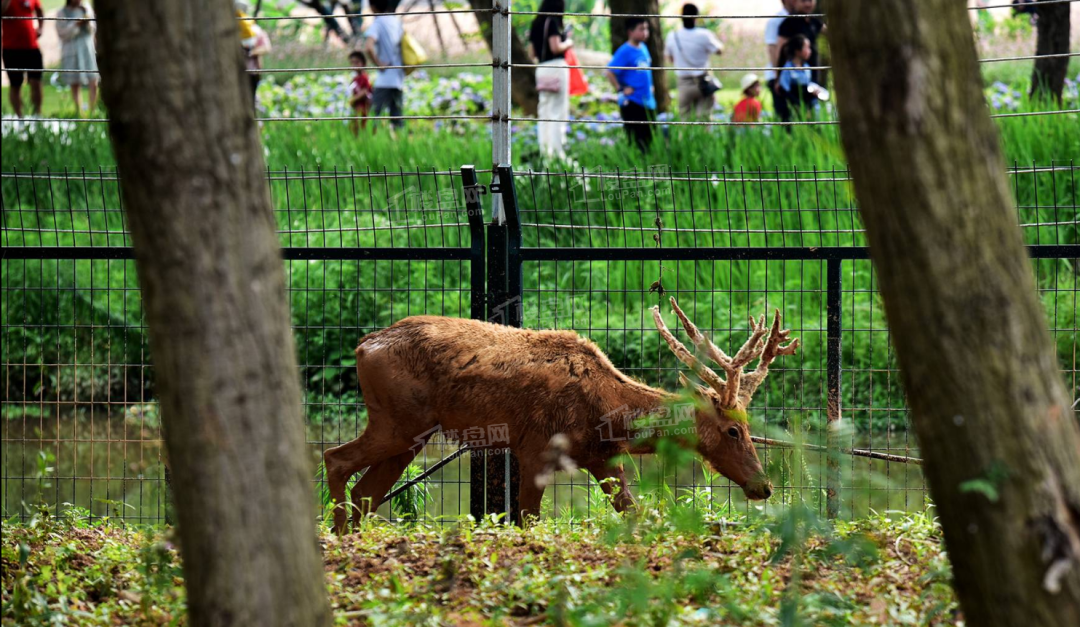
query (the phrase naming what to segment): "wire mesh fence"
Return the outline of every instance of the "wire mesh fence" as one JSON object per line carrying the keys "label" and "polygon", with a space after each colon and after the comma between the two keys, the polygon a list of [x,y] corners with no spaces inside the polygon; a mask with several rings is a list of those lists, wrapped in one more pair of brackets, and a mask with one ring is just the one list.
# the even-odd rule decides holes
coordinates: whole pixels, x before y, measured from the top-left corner
{"label": "wire mesh fence", "polygon": [[[353,350],[360,337],[413,314],[490,318],[507,299],[518,299],[519,324],[527,328],[573,329],[596,343],[622,371],[652,385],[676,390],[678,363],[663,345],[645,310],[673,294],[698,326],[720,346],[740,345],[747,335],[746,317],[777,308],[803,345],[798,354],[778,361],[751,409],[763,462],[777,489],[773,500],[761,507],[746,501],[734,484],[699,464],[673,469],[651,455],[635,458],[634,490],[666,485],[675,498],[715,512],[755,512],[800,499],[825,511],[833,487],[839,516],[858,517],[873,511],[922,509],[928,500],[887,329],[846,172],[806,170],[669,172],[653,168],[643,172],[519,172],[499,192],[477,189],[475,172],[268,171],[267,175],[281,239],[300,367],[308,441],[313,457],[361,434],[367,413],[356,379]],[[28,516],[27,503],[82,507],[95,516],[116,515],[136,523],[167,520],[166,459],[134,263],[120,203],[118,172],[3,172],[3,497],[3,516]],[[1076,167],[1059,162],[1010,167],[1021,222],[1066,381],[1077,395],[1077,218]],[[390,518],[450,520],[471,512],[478,462],[439,435],[431,440],[398,485],[411,487],[379,511]],[[559,473],[547,493],[544,514],[573,520],[597,515],[608,507],[595,481],[581,473]],[[493,293],[493,232],[485,233],[479,198],[499,195],[504,210],[520,218],[503,273],[521,280],[500,294]],[[843,453],[836,485],[828,485],[828,451]],[[828,439],[830,418],[841,424],[838,440]],[[839,397],[838,413],[830,414],[830,393]],[[325,506],[325,487],[318,473],[320,504]]]}
{"label": "wire mesh fence", "polygon": [[[798,498],[834,516],[857,517],[872,511],[923,509],[928,497],[848,172],[843,166],[686,167],[658,163],[629,168],[591,165],[562,169],[476,170],[274,166],[265,173],[283,252],[301,375],[308,442],[316,464],[322,451],[360,435],[368,415],[356,381],[353,351],[360,337],[410,315],[427,314],[492,319],[530,328],[572,329],[595,341],[621,370],[655,386],[676,389],[678,363],[662,344],[645,310],[671,294],[720,346],[740,345],[747,335],[746,317],[777,308],[802,344],[799,354],[778,362],[752,408],[762,461],[778,489],[773,501],[754,506],[729,481],[697,463],[676,469],[649,455],[634,458],[633,490],[664,487],[677,499],[714,512],[769,510]],[[26,517],[38,502],[60,512],[66,505],[135,522],[160,522],[169,519],[167,464],[134,262],[115,168],[17,167],[0,172],[2,232],[3,427],[2,515]],[[511,38],[542,12],[513,10],[509,0],[494,0],[490,8],[445,8],[408,12],[411,18],[472,18],[491,24],[490,60],[427,63],[427,71],[491,70],[492,87],[478,94],[470,111],[375,117],[430,129],[452,122],[490,139],[493,164],[510,164],[513,137],[534,136],[537,123],[608,127],[639,123],[676,136],[692,127],[734,133],[762,130],[724,127],[779,126],[804,133],[835,132],[835,110],[827,107],[807,119],[736,122],[729,118],[643,120],[531,116],[511,109],[511,76],[541,66],[513,60]],[[1074,396],[1078,396],[1077,349],[1078,198],[1076,165],[1070,159],[1011,165],[1007,172],[1061,366]],[[449,519],[493,510],[488,479],[507,459],[475,458],[439,434],[425,446],[380,512],[394,519]],[[545,498],[544,515],[580,520],[609,508],[595,481],[583,474],[558,473]],[[48,141],[26,129],[70,129],[109,122],[107,117],[41,117],[3,120],[5,141]],[[268,127],[290,121],[304,127],[360,120],[353,114],[262,111],[255,118]],[[337,64],[249,68],[253,75],[341,74],[355,69]],[[1080,113],[1066,108],[994,113],[1006,125]],[[251,17],[263,26],[325,19],[314,14]],[[759,72],[777,68],[723,61],[712,73]],[[982,64],[1033,61],[1037,56],[1011,54],[983,57]],[[580,22],[632,16],[577,12],[562,16]],[[700,15],[698,19],[769,20],[775,15]],[[328,498],[321,473],[315,474],[321,509]],[[358,13],[336,16],[357,23],[375,15]],[[682,15],[637,15],[669,23]],[[838,474],[830,479],[830,462],[840,454]],[[478,185],[476,175],[493,178],[490,186]]]}

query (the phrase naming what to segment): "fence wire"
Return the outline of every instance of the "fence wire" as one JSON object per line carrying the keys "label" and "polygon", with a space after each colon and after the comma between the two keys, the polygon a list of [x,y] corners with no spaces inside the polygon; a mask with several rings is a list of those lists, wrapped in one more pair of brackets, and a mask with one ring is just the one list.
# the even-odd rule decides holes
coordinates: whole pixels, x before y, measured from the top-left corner
{"label": "fence wire", "polygon": [[[861,255],[865,241],[845,169],[788,168],[783,170],[520,172],[513,176],[521,225],[523,327],[572,329],[595,341],[623,371],[653,385],[675,390],[679,364],[663,346],[645,311],[664,295],[675,295],[704,332],[723,347],[746,339],[746,316],[778,307],[804,348],[776,365],[750,410],[760,425],[759,453],[777,488],[765,511],[797,499],[825,508],[829,371],[827,310],[834,296],[843,314],[837,375],[842,409],[840,516],[859,517],[873,511],[922,509],[928,499],[872,269]],[[10,171],[0,177],[4,257],[2,262],[3,348],[3,516],[30,516],[23,503],[43,502],[58,512],[70,505],[135,522],[163,522],[168,515],[159,415],[138,285],[120,200],[120,172],[102,169],[94,172]],[[469,205],[461,172],[304,170],[266,172],[282,245],[304,394],[306,436],[313,456],[359,435],[367,417],[350,356],[360,336],[413,314],[471,317],[487,293],[473,281]],[[1028,245],[1075,250],[1080,237],[1076,166],[1070,161],[1009,167],[1019,218]],[[425,491],[425,498],[381,506],[387,518],[452,520],[469,512],[474,458],[440,436],[431,441],[398,486]],[[1079,391],[1076,259],[1042,257],[1032,262],[1064,375],[1074,395]],[[675,470],[651,455],[636,457],[632,489],[650,491],[661,479],[678,499],[717,514],[759,512],[731,483],[698,464]],[[574,521],[595,516],[607,507],[594,481],[581,474],[559,473],[545,498],[544,514]],[[827,268],[835,262],[841,281],[832,287]],[[315,477],[321,500],[326,494],[321,474]],[[807,444],[800,452],[785,444],[797,440]]]}

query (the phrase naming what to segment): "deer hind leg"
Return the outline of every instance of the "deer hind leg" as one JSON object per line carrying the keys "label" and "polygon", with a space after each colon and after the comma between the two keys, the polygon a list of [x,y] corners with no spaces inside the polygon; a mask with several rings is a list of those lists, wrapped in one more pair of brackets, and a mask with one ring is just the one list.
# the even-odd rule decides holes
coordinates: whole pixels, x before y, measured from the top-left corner
{"label": "deer hind leg", "polygon": [[587,466],[588,471],[596,478],[602,489],[612,500],[612,505],[617,512],[622,513],[633,510],[637,508],[637,502],[629,490],[624,470],[623,465],[611,466],[605,461]]}
{"label": "deer hind leg", "polygon": [[421,443],[416,443],[407,451],[370,467],[352,488],[350,495],[352,506],[352,516],[354,528],[358,526],[363,517],[377,509],[391,488],[407,467],[420,452],[424,443],[429,439],[430,435],[423,438]]}
{"label": "deer hind leg", "polygon": [[[348,480],[356,473],[366,468],[375,466],[406,453],[411,453],[410,448],[416,446],[416,441],[400,434],[388,425],[380,425],[377,416],[369,416],[369,425],[363,434],[351,442],[327,450],[323,453],[330,496],[335,504],[333,515],[335,533],[340,534],[345,533],[347,526],[349,506],[345,498],[345,491]],[[369,483],[375,483],[374,476]]]}

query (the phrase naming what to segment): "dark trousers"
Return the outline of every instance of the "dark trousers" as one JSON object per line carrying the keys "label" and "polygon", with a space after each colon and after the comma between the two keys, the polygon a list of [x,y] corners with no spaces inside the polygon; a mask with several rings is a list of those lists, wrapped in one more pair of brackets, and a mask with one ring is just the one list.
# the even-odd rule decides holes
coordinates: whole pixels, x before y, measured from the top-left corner
{"label": "dark trousers", "polygon": [[[374,87],[373,93],[372,114],[377,117],[382,115],[385,110],[390,117],[402,116],[403,91],[399,89]],[[404,120],[399,119],[391,120],[391,125],[395,128],[400,128],[404,126]]]}
{"label": "dark trousers", "polygon": [[257,106],[257,88],[261,81],[261,74],[249,74],[249,78],[251,87],[252,97],[252,101],[253,107]]}
{"label": "dark trousers", "polygon": [[[624,124],[624,129],[629,140],[637,145],[642,152],[646,152],[651,144],[653,132],[650,124]],[[645,121],[652,121],[655,117],[654,112],[637,103],[629,101],[620,107],[621,116],[624,122]]]}
{"label": "dark trousers", "polygon": [[789,99],[787,94],[778,87],[778,79],[772,79],[767,82],[767,86],[772,97],[774,109],[780,120],[786,122],[791,120],[791,111],[789,105]]}

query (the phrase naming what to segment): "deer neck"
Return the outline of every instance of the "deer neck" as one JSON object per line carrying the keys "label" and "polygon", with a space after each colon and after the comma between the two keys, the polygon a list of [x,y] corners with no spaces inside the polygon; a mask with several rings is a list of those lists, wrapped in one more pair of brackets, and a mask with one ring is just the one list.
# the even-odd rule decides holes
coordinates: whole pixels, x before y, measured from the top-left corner
{"label": "deer neck", "polygon": [[614,430],[611,437],[626,443],[628,453],[647,454],[655,452],[655,438],[647,437],[639,441],[640,433],[626,428],[642,418],[671,408],[678,400],[678,395],[646,385],[623,375],[605,405],[606,419]]}
{"label": "deer neck", "polygon": [[608,410],[614,410],[621,406],[625,406],[627,410],[638,412],[642,414],[654,411],[677,399],[677,395],[668,392],[664,390],[652,387],[624,376],[612,401],[612,406]]}

